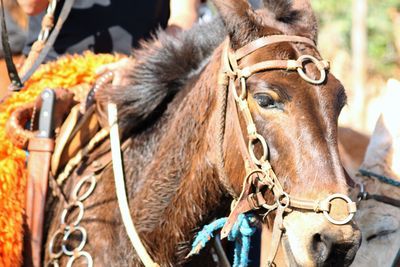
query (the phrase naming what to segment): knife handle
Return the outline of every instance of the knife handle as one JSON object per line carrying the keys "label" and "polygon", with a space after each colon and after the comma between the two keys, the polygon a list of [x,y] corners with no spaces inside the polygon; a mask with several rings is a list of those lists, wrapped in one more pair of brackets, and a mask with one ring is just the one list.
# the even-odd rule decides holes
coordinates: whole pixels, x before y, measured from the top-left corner
{"label": "knife handle", "polygon": [[53,137],[53,114],[56,97],[55,92],[51,89],[46,89],[41,93],[42,105],[40,110],[39,121],[39,133],[36,137],[43,138],[49,138]]}

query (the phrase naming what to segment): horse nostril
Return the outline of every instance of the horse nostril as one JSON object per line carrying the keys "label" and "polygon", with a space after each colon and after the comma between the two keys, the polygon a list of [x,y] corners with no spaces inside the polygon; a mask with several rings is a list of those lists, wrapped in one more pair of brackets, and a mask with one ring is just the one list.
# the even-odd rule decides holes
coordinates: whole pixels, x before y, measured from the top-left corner
{"label": "horse nostril", "polygon": [[313,236],[312,243],[312,251],[314,258],[315,259],[317,263],[322,263],[326,261],[330,253],[331,247],[331,243],[332,243],[329,237],[318,233]]}

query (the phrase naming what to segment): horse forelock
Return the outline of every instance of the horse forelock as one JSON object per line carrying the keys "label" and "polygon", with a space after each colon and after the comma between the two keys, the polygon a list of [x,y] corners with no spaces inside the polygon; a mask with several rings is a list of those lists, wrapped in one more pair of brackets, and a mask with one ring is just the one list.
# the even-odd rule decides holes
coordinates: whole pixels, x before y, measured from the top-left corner
{"label": "horse forelock", "polygon": [[188,81],[196,77],[203,68],[214,50],[222,41],[226,35],[225,30],[219,18],[215,18],[212,22],[199,25],[186,32],[183,32],[175,36],[170,35],[163,31],[160,31],[155,35],[153,40],[142,42],[140,48],[133,51],[132,57],[135,58],[131,65],[127,67],[128,79],[128,85],[108,90],[102,93],[103,97],[105,96],[117,104],[119,111],[119,119],[121,127],[125,133],[133,129],[158,119],[165,110],[167,105],[174,97],[176,93],[180,91],[187,85]]}

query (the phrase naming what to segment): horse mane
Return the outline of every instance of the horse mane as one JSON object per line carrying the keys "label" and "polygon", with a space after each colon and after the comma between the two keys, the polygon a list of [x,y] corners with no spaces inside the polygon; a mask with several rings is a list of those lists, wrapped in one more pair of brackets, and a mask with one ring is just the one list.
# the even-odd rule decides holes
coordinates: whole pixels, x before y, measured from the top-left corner
{"label": "horse mane", "polygon": [[126,70],[129,85],[116,88],[111,88],[102,93],[99,98],[102,100],[105,96],[118,105],[120,127],[124,133],[143,127],[143,125],[160,117],[167,105],[179,91],[183,89],[190,79],[192,79],[198,75],[209,60],[210,56],[216,47],[222,42],[226,35],[225,29],[221,19],[217,17],[210,22],[198,24],[191,29],[174,36],[160,30],[155,35],[152,40],[141,42],[140,48],[133,51],[133,56],[134,60]]}

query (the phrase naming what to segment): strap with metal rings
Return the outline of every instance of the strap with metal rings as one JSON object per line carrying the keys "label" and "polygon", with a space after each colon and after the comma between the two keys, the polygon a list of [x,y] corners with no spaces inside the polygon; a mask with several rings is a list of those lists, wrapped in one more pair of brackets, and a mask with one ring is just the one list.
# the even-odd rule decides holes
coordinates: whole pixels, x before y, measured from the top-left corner
{"label": "strap with metal rings", "polygon": [[306,62],[310,61],[314,63],[320,72],[320,77],[319,79],[315,79],[310,77],[305,73],[304,68],[305,67],[298,67],[297,70],[301,78],[302,78],[306,81],[312,84],[322,84],[326,79],[327,73],[326,75],[326,70],[329,69],[329,63],[326,61],[321,61],[310,55],[303,55],[299,57],[297,61],[302,65]]}
{"label": "strap with metal rings", "polygon": [[[72,191],[71,198],[72,202],[67,205],[61,213],[60,226],[52,236],[49,243],[49,249],[50,259],[45,266],[59,266],[59,260],[63,255],[70,256],[66,266],[71,266],[78,258],[82,257],[86,258],[86,265],[89,267],[93,267],[93,260],[90,254],[83,250],[87,242],[87,233],[85,228],[79,225],[84,216],[84,206],[83,202],[92,194],[96,186],[96,177],[93,175],[89,175],[80,179],[73,189]],[[66,245],[75,232],[80,232],[80,242],[78,246],[71,250]],[[71,223],[67,221],[75,210],[79,210],[75,218]],[[86,190],[81,192],[84,184],[89,184]],[[60,248],[58,251],[54,251],[57,244],[60,244]]]}

